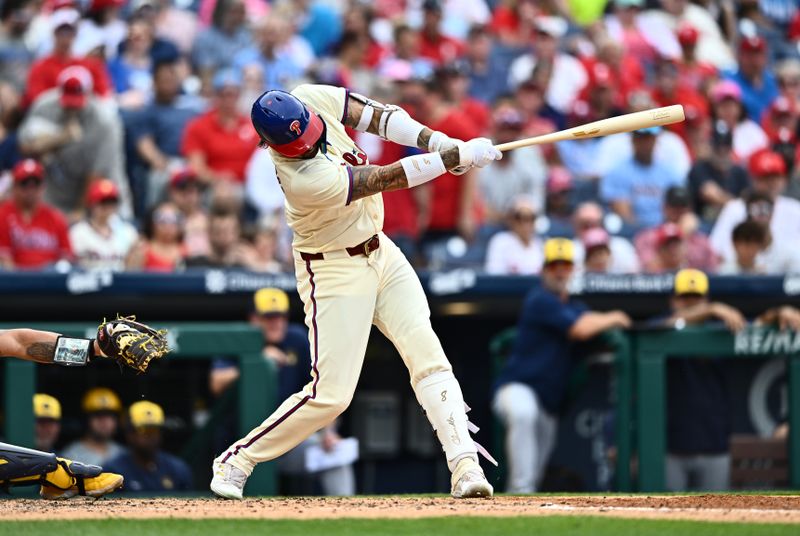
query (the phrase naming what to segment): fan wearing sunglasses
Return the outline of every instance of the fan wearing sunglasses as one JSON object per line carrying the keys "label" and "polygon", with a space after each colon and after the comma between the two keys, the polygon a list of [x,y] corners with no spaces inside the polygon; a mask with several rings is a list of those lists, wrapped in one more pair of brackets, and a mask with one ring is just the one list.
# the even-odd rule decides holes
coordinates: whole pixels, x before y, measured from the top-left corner
{"label": "fan wearing sunglasses", "polygon": [[37,160],[25,159],[18,163],[12,170],[13,184],[10,198],[0,206],[0,266],[8,270],[20,269],[29,270],[39,270],[52,265],[61,260],[70,260],[72,255],[65,216],[57,209],[43,201],[45,170]]}

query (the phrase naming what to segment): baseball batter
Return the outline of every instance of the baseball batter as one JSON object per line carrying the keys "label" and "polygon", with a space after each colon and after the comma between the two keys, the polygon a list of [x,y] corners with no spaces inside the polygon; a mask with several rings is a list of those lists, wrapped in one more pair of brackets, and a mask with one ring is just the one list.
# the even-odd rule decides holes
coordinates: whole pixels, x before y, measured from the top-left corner
{"label": "baseball batter", "polygon": [[[316,431],[331,423],[351,402],[361,369],[371,327],[374,323],[395,345],[410,373],[411,385],[442,445],[450,471],[453,497],[489,497],[494,492],[478,463],[477,454],[479,450],[495,463],[469,436],[476,429],[468,420],[461,390],[432,326],[426,297],[414,270],[395,244],[382,233],[383,211],[381,192],[417,186],[450,171],[460,174],[503,157],[485,137],[464,141],[452,139],[417,122],[399,107],[381,104],[342,88],[303,84],[290,93],[274,90],[264,93],[253,105],[251,118],[264,147],[269,147],[285,197],[286,219],[292,229],[297,287],[304,304],[312,359],[311,381],[299,392],[286,399],[273,414],[243,438],[235,442],[214,461],[211,488],[220,497],[241,499],[245,483],[256,464],[281,456]],[[370,166],[366,155],[346,133],[345,126],[428,152],[385,166]]]}

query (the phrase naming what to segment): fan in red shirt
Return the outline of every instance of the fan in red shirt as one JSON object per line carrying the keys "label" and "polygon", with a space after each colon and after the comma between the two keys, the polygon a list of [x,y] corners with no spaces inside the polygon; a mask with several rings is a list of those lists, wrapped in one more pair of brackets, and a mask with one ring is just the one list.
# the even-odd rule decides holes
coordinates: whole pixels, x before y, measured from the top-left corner
{"label": "fan in red shirt", "polygon": [[0,205],[0,264],[6,269],[24,269],[33,270],[40,269],[72,256],[66,219],[60,211],[42,201],[44,186],[44,169],[40,163],[32,159],[27,159],[18,163],[13,169],[12,173],[14,181],[11,198]]}
{"label": "fan in red shirt", "polygon": [[506,46],[513,47],[525,47],[534,39],[536,29],[535,20],[541,11],[535,0],[517,0],[519,1],[501,4],[494,10],[490,28],[498,40]]}
{"label": "fan in red shirt", "polygon": [[471,119],[481,134],[488,132],[491,121],[491,114],[488,106],[482,102],[469,96],[469,74],[470,68],[466,60],[456,60],[441,67],[435,75],[442,85],[448,103],[457,108],[465,115]]}
{"label": "fan in red shirt", "polygon": [[450,62],[463,55],[466,50],[464,43],[441,33],[440,27],[442,20],[442,8],[440,0],[425,0],[422,7],[424,16],[419,42],[419,53],[421,57],[429,59],[437,65],[442,65]]}
{"label": "fan in red shirt", "polygon": [[[654,88],[651,95],[657,106],[661,107],[676,104],[682,104],[684,108],[692,107],[702,115],[708,115],[708,102],[703,96],[690,86],[681,85],[678,70],[676,63],[668,59],[662,59],[656,66]],[[687,141],[686,123],[682,122],[665,127],[678,134]]]}
{"label": "fan in red shirt", "polygon": [[626,107],[629,95],[645,86],[645,73],[641,63],[633,56],[627,53],[619,43],[610,39],[601,39],[597,46],[596,56],[592,57],[587,56],[580,59],[583,64],[589,77],[589,82],[579,98],[588,101],[587,91],[591,91],[590,86],[608,82],[612,87],[615,94],[614,99],[615,106],[622,108]]}
{"label": "fan in red shirt", "polygon": [[679,84],[705,92],[717,80],[718,76],[716,67],[708,63],[698,61],[696,57],[696,47],[699,36],[699,33],[695,27],[687,23],[682,23],[677,30],[677,35],[682,51],[682,58],[678,64],[679,80]]}
{"label": "fan in red shirt", "polygon": [[59,74],[66,68],[75,65],[79,65],[88,69],[92,76],[94,93],[101,97],[108,96],[111,91],[109,76],[104,66],[99,60],[92,58],[80,58],[73,56],[72,49],[77,33],[77,24],[81,15],[74,9],[67,7],[54,11],[50,19],[54,34],[53,53],[33,63],[28,75],[27,88],[22,104],[27,107],[42,93],[57,86]]}
{"label": "fan in red shirt", "polygon": [[237,198],[240,196],[245,178],[245,170],[248,162],[258,144],[258,137],[251,124],[250,119],[239,112],[238,105],[241,89],[241,77],[236,71],[225,69],[217,73],[213,81],[215,96],[213,109],[206,113],[195,118],[188,123],[183,137],[181,151],[188,161],[189,166],[204,184],[213,186],[216,195],[233,190]]}
{"label": "fan in red shirt", "polygon": [[[448,172],[430,183],[431,198],[430,203],[430,216],[424,241],[432,241],[460,234],[464,239],[472,240],[481,218],[481,210],[477,197],[477,181],[475,170],[471,170],[464,174],[457,176]],[[444,98],[442,86],[434,82],[428,86],[427,94],[420,107],[420,115],[431,130],[443,132],[452,138],[467,140],[480,136],[480,132],[471,119],[460,110],[449,105]]]}

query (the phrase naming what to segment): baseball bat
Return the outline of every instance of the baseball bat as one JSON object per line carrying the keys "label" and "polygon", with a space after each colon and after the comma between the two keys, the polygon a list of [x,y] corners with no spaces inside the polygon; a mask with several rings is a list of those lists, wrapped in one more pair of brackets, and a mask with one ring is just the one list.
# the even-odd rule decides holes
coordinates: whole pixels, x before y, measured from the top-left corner
{"label": "baseball bat", "polygon": [[682,105],[674,105],[665,107],[650,109],[601,120],[552,133],[496,145],[494,146],[501,151],[507,151],[532,145],[545,144],[568,140],[592,138],[633,131],[651,127],[667,125],[684,121],[685,117]]}

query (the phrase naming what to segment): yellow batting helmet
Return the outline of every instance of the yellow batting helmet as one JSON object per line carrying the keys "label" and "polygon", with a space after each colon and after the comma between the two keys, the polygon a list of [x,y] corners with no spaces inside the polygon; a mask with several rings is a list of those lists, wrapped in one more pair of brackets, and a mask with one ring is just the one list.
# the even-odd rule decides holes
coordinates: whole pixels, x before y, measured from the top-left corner
{"label": "yellow batting helmet", "polygon": [[545,265],[554,262],[565,262],[574,263],[574,245],[571,240],[563,238],[551,238],[544,243],[544,255]]}
{"label": "yellow batting helmet", "polygon": [[62,415],[62,411],[60,402],[52,396],[46,394],[38,393],[33,395],[33,407],[35,419],[47,419],[60,420]]}
{"label": "yellow batting helmet", "polygon": [[97,388],[93,388],[86,392],[82,401],[82,408],[85,413],[92,413],[105,411],[112,412],[120,412],[123,408],[120,400],[116,393],[110,389],[102,387]]}
{"label": "yellow batting helmet", "polygon": [[287,314],[289,311],[289,297],[283,290],[276,288],[262,288],[255,293],[253,299],[255,313],[259,315],[280,314]]}
{"label": "yellow batting helmet", "polygon": [[129,409],[129,423],[135,428],[154,426],[160,427],[164,424],[165,418],[163,409],[156,403],[144,400],[132,404]]}
{"label": "yellow batting helmet", "polygon": [[704,272],[696,269],[682,269],[675,275],[674,282],[674,291],[675,295],[684,295],[691,294],[704,296],[708,294],[709,288],[709,283],[708,278]]}

